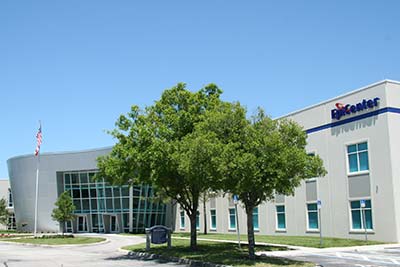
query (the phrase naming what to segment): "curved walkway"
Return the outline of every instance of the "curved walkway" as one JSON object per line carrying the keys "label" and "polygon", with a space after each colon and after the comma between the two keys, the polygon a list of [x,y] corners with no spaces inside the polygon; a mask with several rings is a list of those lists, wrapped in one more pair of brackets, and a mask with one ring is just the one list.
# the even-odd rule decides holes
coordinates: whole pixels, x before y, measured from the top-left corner
{"label": "curved walkway", "polygon": [[97,244],[69,246],[25,246],[21,244],[0,243],[0,267],[6,266],[7,267],[56,267],[79,267],[83,266],[94,267],[109,267],[116,266],[120,267],[129,266],[177,266],[174,264],[164,264],[153,261],[143,261],[131,259],[126,252],[119,251],[118,249],[123,246],[141,243],[145,241],[144,238],[137,236],[128,236],[109,234],[104,235],[96,234],[85,234],[84,236],[102,237],[107,238],[108,242]]}

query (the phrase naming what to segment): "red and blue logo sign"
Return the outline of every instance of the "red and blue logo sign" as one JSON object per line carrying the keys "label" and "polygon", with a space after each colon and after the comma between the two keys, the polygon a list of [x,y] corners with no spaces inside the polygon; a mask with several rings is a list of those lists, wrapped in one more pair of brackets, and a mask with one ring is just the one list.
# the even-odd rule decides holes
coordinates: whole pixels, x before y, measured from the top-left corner
{"label": "red and blue logo sign", "polygon": [[370,99],[368,100],[364,99],[360,102],[356,104],[349,104],[337,103],[335,104],[336,108],[331,110],[331,118],[339,120],[341,117],[361,111],[374,108],[378,106],[380,98],[378,97],[373,98],[375,99]]}

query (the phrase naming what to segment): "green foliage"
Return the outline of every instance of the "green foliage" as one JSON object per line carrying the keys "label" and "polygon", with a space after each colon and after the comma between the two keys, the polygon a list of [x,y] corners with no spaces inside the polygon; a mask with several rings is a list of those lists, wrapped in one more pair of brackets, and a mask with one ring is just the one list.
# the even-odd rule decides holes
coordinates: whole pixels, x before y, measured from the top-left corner
{"label": "green foliage", "polygon": [[273,120],[265,115],[262,109],[248,121],[245,110],[237,103],[221,105],[219,109],[212,111],[198,127],[202,132],[213,132],[217,141],[222,148],[222,152],[218,157],[219,164],[218,169],[223,191],[238,195],[245,208],[247,215],[247,223],[250,258],[254,258],[254,233],[252,217],[253,209],[263,202],[274,199],[276,194],[292,195],[303,179],[322,176],[326,174],[322,161],[318,156],[309,156],[305,150],[307,135],[299,125],[293,121],[284,119],[278,120]]}
{"label": "green foliage", "polygon": [[160,99],[151,106],[141,111],[137,106],[133,106],[127,115],[121,115],[116,124],[116,129],[109,132],[118,142],[113,148],[111,153],[98,159],[99,172],[97,176],[105,179],[113,184],[130,184],[147,183],[152,185],[157,190],[177,201],[186,212],[191,220],[192,248],[196,248],[196,232],[195,221],[201,193],[214,188],[219,163],[216,156],[222,152],[222,147],[214,144],[218,142],[214,133],[196,132],[196,125],[203,120],[206,112],[216,108],[221,102],[219,98],[221,91],[217,86],[211,84],[196,92],[190,92],[182,82],[174,87],[164,91]]}
{"label": "green foliage", "polygon": [[196,215],[199,204],[199,198],[205,193],[211,191],[221,191],[238,195],[245,207],[248,219],[249,253],[254,259],[254,231],[252,223],[252,212],[255,207],[265,201],[273,199],[276,194],[292,195],[296,187],[306,178],[324,176],[326,172],[319,156],[310,157],[305,150],[307,135],[299,125],[289,120],[272,120],[261,110],[251,119],[246,119],[246,110],[238,103],[228,103],[220,100],[221,91],[213,83],[195,93],[187,90],[185,84],[180,84],[163,92],[160,100],[144,110],[140,110],[137,106],[133,106],[127,116],[121,115],[116,124],[116,129],[110,132],[118,141],[111,153],[98,159],[99,172],[97,176],[105,179],[114,184],[129,184],[148,183],[164,194],[177,201],[191,219],[191,247],[196,249]]}
{"label": "green foliage", "polygon": [[9,213],[8,213],[6,200],[3,198],[1,199],[0,200],[0,224],[2,224],[4,225],[8,223],[8,219]]}
{"label": "green foliage", "polygon": [[52,214],[52,219],[58,222],[59,222],[61,226],[62,224],[63,234],[65,230],[65,223],[74,219],[76,217],[73,213],[75,209],[75,207],[68,191],[64,191],[59,197],[55,204],[56,208],[53,209]]}

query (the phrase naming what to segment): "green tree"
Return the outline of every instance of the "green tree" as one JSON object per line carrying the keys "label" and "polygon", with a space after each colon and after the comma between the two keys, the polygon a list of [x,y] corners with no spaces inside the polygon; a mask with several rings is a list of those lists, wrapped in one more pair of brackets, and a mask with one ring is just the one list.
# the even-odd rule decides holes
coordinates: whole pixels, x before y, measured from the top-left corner
{"label": "green tree", "polygon": [[62,233],[64,236],[65,230],[65,223],[74,219],[76,217],[73,213],[75,209],[75,207],[68,191],[64,191],[59,197],[55,203],[56,208],[53,209],[52,214],[52,219],[56,221],[61,225],[62,225]]}
{"label": "green tree", "polygon": [[7,209],[7,204],[5,199],[3,198],[1,199],[0,200],[0,224],[6,225],[8,222],[9,213]]}
{"label": "green tree", "polygon": [[287,120],[274,120],[264,115],[264,112],[260,110],[257,115],[250,119],[246,119],[246,110],[238,104],[224,104],[221,109],[212,112],[199,126],[205,133],[211,131],[215,133],[219,142],[223,144],[223,152],[218,156],[220,176],[224,178],[224,191],[238,196],[245,209],[247,216],[247,222],[249,250],[249,258],[255,259],[254,247],[255,245],[253,219],[253,209],[263,202],[274,199],[276,194],[292,195],[303,179],[322,176],[326,174],[322,161],[318,156],[312,157],[308,156],[305,149],[307,136],[303,129],[293,121]]}
{"label": "green tree", "polygon": [[205,112],[219,106],[221,90],[215,85],[211,84],[196,92],[190,92],[182,82],[174,87],[164,91],[160,99],[142,112],[137,106],[133,106],[127,116],[121,115],[116,124],[116,129],[110,132],[118,141],[109,155],[98,158],[99,173],[96,177],[101,177],[114,184],[123,184],[148,183],[174,200],[183,208],[190,219],[191,230],[191,240],[190,245],[192,249],[197,249],[196,215],[199,205],[199,199],[202,193],[218,186],[217,180],[218,168],[217,155],[222,152],[222,147],[214,144],[218,143],[214,133],[200,132],[195,131],[195,126],[204,119]]}

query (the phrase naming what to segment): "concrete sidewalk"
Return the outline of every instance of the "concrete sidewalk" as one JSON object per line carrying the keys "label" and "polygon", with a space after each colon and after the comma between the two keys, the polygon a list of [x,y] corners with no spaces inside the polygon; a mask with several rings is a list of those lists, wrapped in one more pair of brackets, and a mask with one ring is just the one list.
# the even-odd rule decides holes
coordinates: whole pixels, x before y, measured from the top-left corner
{"label": "concrete sidewalk", "polygon": [[[272,251],[258,252],[255,254],[259,255],[272,256],[281,257],[300,256],[310,254],[321,254],[339,252],[360,252],[377,251],[381,250],[388,249],[400,248],[399,242],[394,244],[388,244],[372,245],[358,246],[344,247],[340,247],[320,248],[298,247],[294,250],[280,251]],[[269,244],[272,245],[274,244]]]}
{"label": "concrete sidewalk", "polygon": [[[256,242],[256,245],[266,246],[285,247],[289,249],[285,251],[271,251],[259,252],[255,253],[258,255],[275,256],[279,257],[292,256],[298,256],[311,253],[323,253],[338,252],[355,251],[359,252],[380,250],[394,248],[400,248],[400,243],[389,244],[371,245],[360,246],[342,247],[317,248],[310,247],[296,246],[280,244],[268,243],[260,242]],[[233,243],[238,243],[238,241],[232,240],[225,240],[211,239],[199,238],[196,240],[216,242]],[[173,237],[173,239],[191,239],[186,237]],[[246,241],[241,241],[241,243],[246,245],[249,243]]]}

